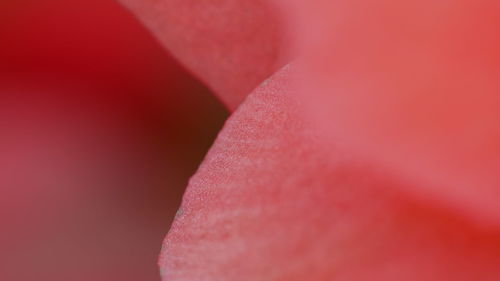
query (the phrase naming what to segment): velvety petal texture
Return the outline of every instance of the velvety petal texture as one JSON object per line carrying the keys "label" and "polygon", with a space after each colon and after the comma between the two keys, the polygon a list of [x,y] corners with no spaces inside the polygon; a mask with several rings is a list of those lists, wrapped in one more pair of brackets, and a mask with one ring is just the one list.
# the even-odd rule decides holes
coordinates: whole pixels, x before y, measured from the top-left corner
{"label": "velvety petal texture", "polygon": [[433,201],[484,222],[498,224],[500,220],[500,172],[500,124],[500,79],[500,40],[497,33],[500,23],[500,3],[491,0],[429,1],[360,0],[350,1],[298,1],[283,1],[283,6],[290,9],[297,42],[304,56],[301,82],[303,99],[309,101],[309,115],[329,139],[330,145],[340,139],[343,147],[371,162],[373,166],[383,168],[397,176],[416,183],[414,188],[404,188],[411,194],[429,202]]}
{"label": "velvety petal texture", "polygon": [[426,203],[419,204],[396,192],[400,183],[388,180],[384,175],[371,172],[361,163],[332,146],[329,154],[321,150],[317,137],[307,121],[302,120],[298,104],[290,94],[289,82],[293,74],[289,68],[285,68],[250,95],[245,102],[229,120],[197,173],[191,180],[181,208],[165,242],[160,262],[162,276],[164,281],[302,281],[306,280],[325,281],[422,281],[461,281],[480,280],[491,281],[500,279],[500,240],[497,233],[478,228],[455,216]]}
{"label": "velvety petal texture", "polygon": [[264,80],[274,73],[284,62],[280,51],[283,40],[278,19],[269,0],[119,0],[125,4],[147,25],[167,48],[175,56],[213,89],[230,109],[234,109],[244,98],[250,92]]}

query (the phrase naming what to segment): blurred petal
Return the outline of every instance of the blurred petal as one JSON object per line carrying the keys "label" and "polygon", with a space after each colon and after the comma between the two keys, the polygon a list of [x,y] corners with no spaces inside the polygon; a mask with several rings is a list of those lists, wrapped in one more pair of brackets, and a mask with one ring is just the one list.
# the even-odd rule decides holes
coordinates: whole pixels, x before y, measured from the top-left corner
{"label": "blurred petal", "polygon": [[440,281],[499,280],[500,240],[496,234],[478,229],[442,211],[421,206],[391,191],[390,185],[396,185],[372,173],[335,150],[334,159],[318,149],[316,138],[301,119],[295,103],[288,94],[289,70],[284,70],[251,94],[226,125],[198,172],[192,179],[177,218],[165,242],[160,264],[164,281],[263,281],[346,280],[369,281]]}
{"label": "blurred petal", "polygon": [[0,4],[0,281],[155,281],[159,279],[156,263],[159,247],[178,206],[186,182],[201,160],[226,114],[210,93],[183,70],[127,11],[113,0],[2,0]]}
{"label": "blurred petal", "polygon": [[[328,133],[330,141],[341,140],[344,146],[372,163],[416,183],[417,188],[404,189],[426,200],[435,201],[473,217],[498,224],[500,220],[500,172],[500,113],[500,79],[500,41],[497,30],[500,26],[500,4],[496,1],[483,0],[437,1],[401,1],[385,0],[319,1],[295,1],[294,20],[298,32],[297,41],[305,55],[305,69],[302,78],[304,100],[310,101],[310,114],[323,131]],[[287,0],[285,6],[291,6]]]}
{"label": "blurred petal", "polygon": [[274,13],[269,2],[264,0],[243,0],[237,1],[225,0],[119,0],[125,4],[145,22],[161,41],[175,56],[214,90],[229,108],[234,109],[244,98],[251,91],[281,66],[283,60],[280,49],[283,40],[277,17]]}

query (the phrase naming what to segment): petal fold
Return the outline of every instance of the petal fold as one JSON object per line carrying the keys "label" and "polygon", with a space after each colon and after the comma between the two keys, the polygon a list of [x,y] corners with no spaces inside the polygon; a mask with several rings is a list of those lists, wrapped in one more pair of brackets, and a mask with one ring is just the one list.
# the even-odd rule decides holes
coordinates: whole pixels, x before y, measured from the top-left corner
{"label": "petal fold", "polygon": [[270,2],[265,0],[146,0],[120,0],[125,4],[141,19],[160,40],[178,59],[212,88],[230,109],[236,108],[241,102],[245,96],[282,66],[284,60],[281,51],[283,38],[278,18]]}
{"label": "petal fold", "polygon": [[499,280],[500,239],[497,233],[477,228],[461,218],[424,204],[418,204],[394,191],[397,184],[383,175],[371,172],[361,163],[333,148],[329,154],[321,150],[314,132],[301,117],[297,103],[289,93],[291,69],[286,68],[265,83],[251,95],[229,120],[197,173],[191,180],[175,222],[165,241],[160,262],[163,281],[283,281],[328,280],[388,281]]}

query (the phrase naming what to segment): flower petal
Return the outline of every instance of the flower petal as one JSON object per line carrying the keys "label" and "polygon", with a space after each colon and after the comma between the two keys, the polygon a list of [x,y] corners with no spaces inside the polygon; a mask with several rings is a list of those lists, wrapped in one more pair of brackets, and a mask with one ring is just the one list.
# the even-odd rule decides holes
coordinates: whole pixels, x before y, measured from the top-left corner
{"label": "flower petal", "polygon": [[158,281],[158,270],[155,265],[160,243],[165,234],[167,222],[172,220],[187,179],[194,171],[226,115],[224,110],[203,87],[184,71],[125,9],[113,0],[1,0],[0,8],[0,281]]}
{"label": "flower petal", "polygon": [[[310,114],[334,142],[340,139],[346,148],[372,162],[374,166],[381,167],[418,184],[408,191],[426,200],[434,201],[486,222],[498,224],[500,220],[500,174],[498,170],[500,166],[500,125],[499,105],[500,42],[498,35],[500,3],[488,0],[438,1],[399,1],[387,0],[327,1],[320,0],[311,2],[294,1],[297,6],[292,20],[298,20],[298,41],[307,58],[303,79],[303,93],[311,103]],[[283,5],[290,6],[288,1]]]}
{"label": "flower petal", "polygon": [[500,241],[497,234],[478,229],[440,210],[431,209],[408,200],[388,187],[396,184],[367,171],[363,166],[334,149],[335,158],[320,150],[314,134],[300,117],[296,104],[289,94],[290,69],[285,69],[249,96],[245,102],[227,123],[196,175],[192,179],[177,218],[165,242],[160,264],[163,280],[174,281],[279,281],[327,280],[390,281],[497,280],[500,276]]}
{"label": "flower petal", "polygon": [[220,0],[120,0],[128,6],[145,22],[161,41],[175,56],[219,94],[226,105],[233,109],[243,100],[246,95],[278,69],[282,62],[280,48],[282,37],[277,19],[267,0],[244,0],[240,1]]}

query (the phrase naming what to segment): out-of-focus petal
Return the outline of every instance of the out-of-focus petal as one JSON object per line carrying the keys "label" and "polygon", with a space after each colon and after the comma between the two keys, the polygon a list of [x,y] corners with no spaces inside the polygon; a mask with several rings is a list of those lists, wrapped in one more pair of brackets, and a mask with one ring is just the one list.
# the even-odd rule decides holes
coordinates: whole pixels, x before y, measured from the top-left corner
{"label": "out-of-focus petal", "polygon": [[477,229],[445,212],[421,206],[401,196],[388,186],[397,185],[371,173],[348,157],[336,151],[334,159],[319,150],[315,136],[301,118],[295,103],[288,94],[289,70],[284,70],[251,94],[228,122],[198,172],[192,179],[175,222],[165,242],[160,263],[163,279],[167,281],[278,281],[328,280],[389,281],[497,280],[500,276],[500,240],[493,234]]}
{"label": "out-of-focus petal", "polygon": [[214,90],[229,108],[235,109],[249,92],[279,69],[282,62],[280,48],[283,40],[277,17],[274,13],[269,1],[261,0],[146,0],[120,0],[125,4],[145,22],[161,41],[175,56]]}
{"label": "out-of-focus petal", "polygon": [[113,0],[1,0],[0,5],[0,281],[158,281],[158,270],[155,264],[161,242],[173,217],[188,178],[195,170],[225,115],[225,111],[202,86],[184,71],[125,9]]}
{"label": "out-of-focus petal", "polygon": [[[401,1],[385,0],[319,1],[293,1],[297,7],[293,11],[298,43],[305,55],[305,70],[301,78],[304,100],[310,101],[310,114],[333,141],[340,139],[345,147],[364,157],[378,167],[384,168],[417,183],[418,188],[405,189],[424,199],[435,201],[471,216],[495,223],[500,222],[500,172],[500,125],[500,83],[498,77],[500,73],[500,40],[498,36],[500,4],[496,1],[483,0],[439,1]],[[291,6],[289,1],[284,1],[286,6]]]}

